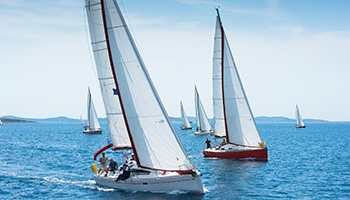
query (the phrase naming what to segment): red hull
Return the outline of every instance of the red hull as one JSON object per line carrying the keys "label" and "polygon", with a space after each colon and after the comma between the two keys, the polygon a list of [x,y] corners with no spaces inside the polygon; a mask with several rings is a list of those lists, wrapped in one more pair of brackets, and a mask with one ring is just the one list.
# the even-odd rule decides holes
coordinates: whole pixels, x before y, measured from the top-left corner
{"label": "red hull", "polygon": [[204,150],[203,153],[205,157],[212,157],[224,159],[247,159],[249,158],[261,160],[268,160],[268,155],[267,148],[263,148],[261,149],[256,149],[237,151],[208,151]]}

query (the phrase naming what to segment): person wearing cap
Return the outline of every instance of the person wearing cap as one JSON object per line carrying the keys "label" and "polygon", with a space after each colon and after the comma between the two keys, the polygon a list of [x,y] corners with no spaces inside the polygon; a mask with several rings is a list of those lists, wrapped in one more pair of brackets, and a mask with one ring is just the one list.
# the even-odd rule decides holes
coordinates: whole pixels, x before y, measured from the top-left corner
{"label": "person wearing cap", "polygon": [[102,152],[102,155],[99,160],[100,164],[100,167],[98,173],[99,175],[102,168],[103,168],[104,171],[106,171],[106,166],[108,159],[105,155],[105,152]]}

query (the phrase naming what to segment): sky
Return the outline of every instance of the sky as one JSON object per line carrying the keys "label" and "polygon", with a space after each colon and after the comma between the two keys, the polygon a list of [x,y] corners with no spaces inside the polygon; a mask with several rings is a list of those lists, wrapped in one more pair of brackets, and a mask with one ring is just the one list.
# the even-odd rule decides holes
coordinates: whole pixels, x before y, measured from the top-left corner
{"label": "sky", "polygon": [[[179,101],[182,100],[188,116],[194,116],[194,85],[197,85],[203,104],[209,117],[213,118],[212,97],[212,59],[216,14],[215,7],[219,6],[223,25],[246,93],[254,116],[281,116],[294,118],[295,105],[298,104],[303,118],[323,119],[334,121],[350,121],[350,77],[350,1],[344,0],[249,0],[159,0],[118,0],[146,66],[169,115],[176,117],[180,117],[180,108]],[[11,115],[22,117],[41,118],[61,116],[77,118],[81,115],[86,116],[87,89],[90,85],[94,102],[99,117],[105,117],[103,102],[100,92],[93,58],[89,44],[89,36],[83,0],[57,0],[53,1],[41,0],[0,0],[0,116]]]}

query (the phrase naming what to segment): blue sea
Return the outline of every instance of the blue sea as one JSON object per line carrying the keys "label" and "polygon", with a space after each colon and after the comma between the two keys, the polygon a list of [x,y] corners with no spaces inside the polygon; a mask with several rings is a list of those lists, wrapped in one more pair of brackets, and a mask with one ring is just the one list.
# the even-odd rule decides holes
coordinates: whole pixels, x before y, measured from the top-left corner
{"label": "blue sea", "polygon": [[[167,193],[133,192],[120,191],[96,185],[93,179],[90,167],[94,162],[92,157],[97,150],[106,145],[109,137],[108,124],[102,123],[103,135],[84,135],[80,124],[66,123],[49,124],[45,123],[37,123],[35,124],[5,124],[0,127],[0,145],[1,149],[0,162],[0,199],[150,199],[154,200],[169,199],[308,199],[350,199],[350,123],[309,123],[305,129],[295,129],[294,124],[274,123],[265,123],[257,124],[263,141],[267,141],[269,157],[268,162],[207,159],[202,156],[203,144],[206,138],[205,136],[194,136],[191,130],[181,131],[179,123],[174,123],[177,132],[189,156],[203,175],[202,180],[206,193],[205,195],[189,194],[177,191]],[[123,153],[118,154],[107,150],[107,157],[116,159],[120,162]]]}

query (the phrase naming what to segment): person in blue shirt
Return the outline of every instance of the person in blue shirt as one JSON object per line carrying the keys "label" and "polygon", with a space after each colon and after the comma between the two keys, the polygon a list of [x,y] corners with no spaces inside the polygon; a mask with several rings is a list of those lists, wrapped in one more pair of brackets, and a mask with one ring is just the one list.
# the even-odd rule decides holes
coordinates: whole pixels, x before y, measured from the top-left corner
{"label": "person in blue shirt", "polygon": [[110,159],[109,162],[110,162],[109,167],[107,167],[105,176],[107,176],[107,175],[109,171],[113,171],[113,174],[118,168],[118,164],[112,159]]}

